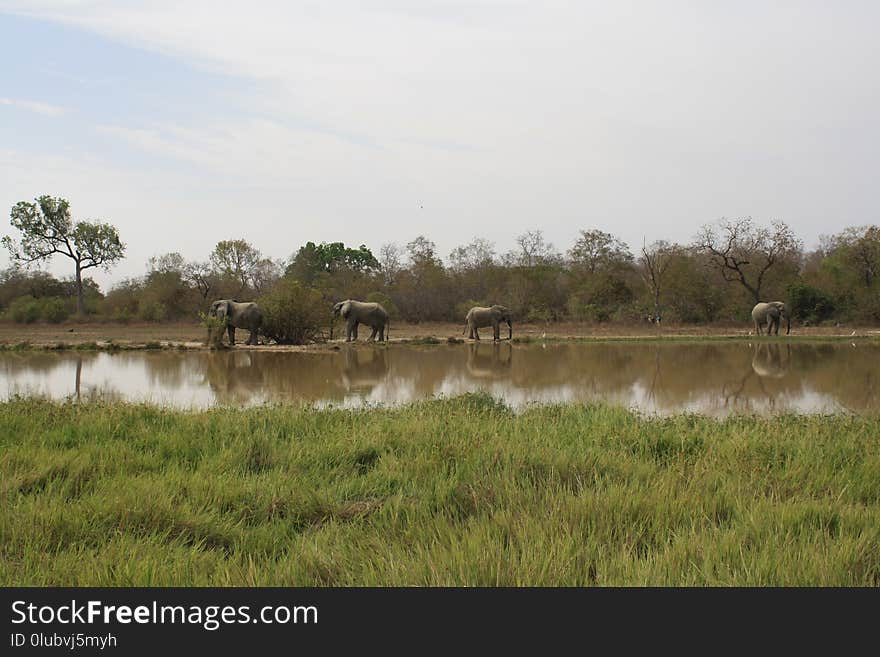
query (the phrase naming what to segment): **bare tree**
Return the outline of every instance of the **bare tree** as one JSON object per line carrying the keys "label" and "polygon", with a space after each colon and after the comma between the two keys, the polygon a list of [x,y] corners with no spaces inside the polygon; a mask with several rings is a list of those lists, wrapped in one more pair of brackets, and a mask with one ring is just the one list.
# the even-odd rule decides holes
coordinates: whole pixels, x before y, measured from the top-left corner
{"label": "bare tree", "polygon": [[385,284],[389,286],[394,284],[399,273],[403,268],[403,253],[401,247],[394,243],[385,243],[380,247],[379,256],[379,261]]}
{"label": "bare tree", "polygon": [[734,219],[723,219],[717,224],[704,225],[696,238],[695,246],[707,255],[710,262],[721,274],[725,281],[739,283],[749,292],[755,303],[761,301],[761,293],[767,272],[785,259],[798,257],[803,244],[793,233],[788,225],[780,221],[773,221],[770,228],[756,226],[751,217]]}
{"label": "bare tree", "polygon": [[663,289],[664,276],[668,269],[674,255],[678,252],[679,248],[663,240],[653,242],[650,246],[643,245],[638,261],[640,274],[652,296],[655,322],[661,315],[660,300]]}
{"label": "bare tree", "polygon": [[265,293],[273,284],[277,282],[284,272],[284,268],[283,261],[274,261],[270,258],[261,258],[255,265],[251,273],[251,278],[253,287],[257,295]]}
{"label": "bare tree", "polygon": [[189,283],[196,287],[205,301],[216,283],[216,275],[210,263],[206,262],[192,262],[186,264],[183,270],[183,276]]}
{"label": "bare tree", "polygon": [[513,251],[505,256],[506,263],[527,267],[531,267],[552,262],[559,257],[552,244],[545,241],[542,230],[534,230],[518,235],[515,240],[520,249],[518,253]]}
{"label": "bare tree", "polygon": [[484,269],[494,263],[495,259],[495,252],[494,245],[491,241],[481,238],[475,238],[471,243],[457,247],[450,253],[449,260],[451,267],[454,271],[460,272],[471,270]]}

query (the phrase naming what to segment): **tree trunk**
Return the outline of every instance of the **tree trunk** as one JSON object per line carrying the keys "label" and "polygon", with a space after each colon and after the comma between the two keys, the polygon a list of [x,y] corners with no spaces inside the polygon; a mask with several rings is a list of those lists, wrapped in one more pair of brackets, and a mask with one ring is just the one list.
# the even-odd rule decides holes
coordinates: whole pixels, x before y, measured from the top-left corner
{"label": "tree trunk", "polygon": [[76,264],[76,284],[77,300],[76,304],[77,310],[77,314],[81,316],[85,316],[85,310],[83,289],[82,274],[79,261]]}

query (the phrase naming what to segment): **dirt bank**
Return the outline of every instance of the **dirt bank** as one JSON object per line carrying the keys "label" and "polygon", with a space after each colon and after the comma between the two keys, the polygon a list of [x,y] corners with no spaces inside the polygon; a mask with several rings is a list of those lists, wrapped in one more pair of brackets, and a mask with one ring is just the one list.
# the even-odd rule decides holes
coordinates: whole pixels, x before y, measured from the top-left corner
{"label": "dirt bank", "polygon": [[[100,348],[115,345],[122,347],[139,348],[149,345],[156,347],[204,348],[205,329],[196,323],[128,323],[71,322],[56,325],[39,323],[25,325],[0,321],[0,344],[8,347],[25,343],[33,347],[59,347],[94,344]],[[548,324],[520,324],[514,326],[514,339],[604,339],[627,338],[643,339],[749,337],[749,326],[682,326],[666,325],[659,327],[647,324],[640,326],[598,325],[565,322]],[[392,324],[389,334],[391,342],[445,342],[449,339],[463,339],[463,325],[451,323],[433,323],[405,324]],[[822,338],[856,336],[880,336],[880,331],[875,327],[793,327],[791,336]],[[257,348],[279,350],[322,349],[338,347],[339,339],[330,343],[305,347],[261,345]],[[247,335],[247,331],[239,331],[242,341],[236,348],[248,348],[243,343]],[[491,329],[482,329],[483,339],[491,339]]]}

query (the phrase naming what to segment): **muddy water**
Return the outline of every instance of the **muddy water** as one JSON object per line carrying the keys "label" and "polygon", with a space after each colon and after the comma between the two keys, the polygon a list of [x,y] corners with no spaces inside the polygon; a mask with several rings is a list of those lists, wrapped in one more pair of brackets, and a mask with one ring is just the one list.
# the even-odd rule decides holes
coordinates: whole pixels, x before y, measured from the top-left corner
{"label": "muddy water", "polygon": [[757,343],[606,343],[532,344],[490,343],[418,347],[405,345],[342,347],[337,351],[299,353],[258,351],[78,353],[10,352],[0,353],[0,396],[37,394],[54,398],[98,398],[143,401],[178,407],[206,407],[214,405],[249,405],[287,401],[349,407],[379,404],[397,404],[435,396],[451,396],[482,389],[520,409],[527,404],[603,400],[652,413],[696,412],[718,416],[739,412],[777,413],[880,412],[880,345],[865,343],[787,343],[782,339]]}

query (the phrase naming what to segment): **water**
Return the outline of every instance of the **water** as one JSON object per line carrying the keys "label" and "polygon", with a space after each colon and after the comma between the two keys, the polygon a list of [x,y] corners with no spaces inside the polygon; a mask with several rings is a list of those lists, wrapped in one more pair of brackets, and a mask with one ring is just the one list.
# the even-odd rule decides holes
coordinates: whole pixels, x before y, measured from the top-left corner
{"label": "water", "polygon": [[649,343],[645,342],[513,344],[507,342],[416,347],[404,345],[351,347],[315,352],[236,351],[215,353],[203,351],[120,352],[5,352],[0,355],[0,397],[35,394],[55,398],[97,398],[142,401],[182,408],[202,408],[220,404],[241,406],[280,402],[305,402],[320,406],[358,407],[379,404],[399,404],[440,395],[451,396],[483,389],[518,409],[535,402],[606,401],[652,413],[666,414],[686,411],[721,416],[736,412],[779,413],[879,412],[880,408],[880,345],[867,343],[786,343],[783,339],[753,343]]}

